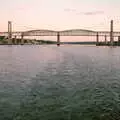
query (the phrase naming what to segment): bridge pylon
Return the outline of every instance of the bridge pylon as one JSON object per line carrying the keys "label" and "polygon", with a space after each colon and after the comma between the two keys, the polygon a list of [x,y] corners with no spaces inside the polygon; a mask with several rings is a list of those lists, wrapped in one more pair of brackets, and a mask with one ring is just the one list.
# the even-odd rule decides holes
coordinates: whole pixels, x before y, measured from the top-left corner
{"label": "bridge pylon", "polygon": [[113,20],[111,20],[110,25],[110,43],[112,47],[114,45],[114,41],[113,30]]}

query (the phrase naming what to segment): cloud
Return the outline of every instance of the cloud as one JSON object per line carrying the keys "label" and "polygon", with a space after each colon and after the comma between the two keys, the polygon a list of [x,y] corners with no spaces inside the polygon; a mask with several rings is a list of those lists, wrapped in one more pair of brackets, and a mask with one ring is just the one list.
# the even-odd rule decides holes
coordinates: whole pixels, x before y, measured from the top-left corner
{"label": "cloud", "polygon": [[89,15],[93,15],[104,14],[104,11],[94,11],[90,12],[81,12],[77,14]]}
{"label": "cloud", "polygon": [[77,12],[77,10],[75,9],[68,8],[63,10],[66,12],[73,12],[77,14],[78,15],[95,15],[104,14],[104,11],[93,11],[81,12]]}
{"label": "cloud", "polygon": [[68,8],[66,9],[64,9],[64,11],[69,12],[76,12],[76,9],[72,9]]}

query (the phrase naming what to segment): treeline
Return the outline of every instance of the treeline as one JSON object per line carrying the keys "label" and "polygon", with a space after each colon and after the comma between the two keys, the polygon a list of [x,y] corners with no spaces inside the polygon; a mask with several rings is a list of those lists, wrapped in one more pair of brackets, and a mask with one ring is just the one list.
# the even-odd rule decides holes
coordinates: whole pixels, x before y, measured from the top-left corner
{"label": "treeline", "polygon": [[56,41],[43,40],[36,40],[39,42],[43,44],[56,44]]}
{"label": "treeline", "polygon": [[0,41],[1,41],[5,39],[5,36],[0,36]]}

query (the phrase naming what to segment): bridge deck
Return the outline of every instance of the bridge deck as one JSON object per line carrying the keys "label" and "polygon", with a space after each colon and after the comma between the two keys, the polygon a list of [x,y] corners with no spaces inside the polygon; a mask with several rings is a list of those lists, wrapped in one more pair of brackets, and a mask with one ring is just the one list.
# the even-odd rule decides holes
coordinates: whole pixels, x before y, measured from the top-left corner
{"label": "bridge deck", "polygon": [[[57,36],[58,32],[59,32],[59,35],[62,36],[96,36],[98,32],[99,37],[100,36],[106,36],[104,35],[109,36],[110,36],[110,32],[108,31],[98,31],[86,30],[77,29],[73,30],[70,30],[60,31],[45,30],[36,30],[26,31],[22,31],[12,32],[12,35],[15,36],[21,36],[23,34],[25,36]],[[120,31],[115,31],[117,32],[113,32],[113,36],[120,36]],[[8,36],[8,32],[0,32],[0,36]]]}

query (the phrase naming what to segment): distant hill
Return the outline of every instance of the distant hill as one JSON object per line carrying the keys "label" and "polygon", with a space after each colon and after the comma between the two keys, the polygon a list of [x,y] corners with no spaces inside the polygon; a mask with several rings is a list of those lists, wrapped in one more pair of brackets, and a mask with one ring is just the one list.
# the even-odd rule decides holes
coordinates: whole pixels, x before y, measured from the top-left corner
{"label": "distant hill", "polygon": [[[87,42],[83,41],[85,42],[61,42],[61,44],[82,44],[91,45],[95,45],[97,43],[94,41],[85,41]],[[43,44],[56,44],[57,42],[56,41],[44,40],[36,40]]]}
{"label": "distant hill", "polygon": [[86,41],[88,42],[60,42],[63,44],[89,44],[87,45],[91,44],[89,45],[95,45],[97,43],[93,41],[92,42]]}

